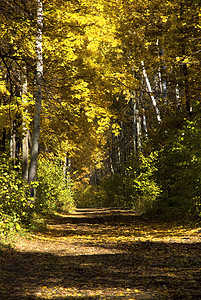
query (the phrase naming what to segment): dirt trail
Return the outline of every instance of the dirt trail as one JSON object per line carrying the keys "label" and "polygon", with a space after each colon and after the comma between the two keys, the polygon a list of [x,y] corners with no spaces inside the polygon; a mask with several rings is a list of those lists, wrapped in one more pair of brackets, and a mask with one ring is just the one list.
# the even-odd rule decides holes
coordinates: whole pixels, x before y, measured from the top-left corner
{"label": "dirt trail", "polygon": [[19,238],[12,250],[4,249],[0,250],[0,300],[17,299],[21,300],[30,299],[201,299],[201,228],[192,229],[174,225],[159,224],[137,215],[129,211],[114,209],[84,209],[76,211],[73,215],[59,215],[49,221],[47,231],[34,234],[30,240]]}

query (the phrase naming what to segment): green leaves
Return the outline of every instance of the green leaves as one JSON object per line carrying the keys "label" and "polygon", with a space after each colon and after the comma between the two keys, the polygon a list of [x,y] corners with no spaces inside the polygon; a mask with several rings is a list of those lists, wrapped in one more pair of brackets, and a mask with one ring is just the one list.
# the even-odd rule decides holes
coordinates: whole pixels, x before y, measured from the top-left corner
{"label": "green leaves", "polygon": [[156,179],[162,190],[158,204],[158,208],[162,213],[170,218],[197,218],[200,214],[200,200],[201,182],[200,145],[201,141],[200,120],[198,119],[193,121],[185,121],[182,128],[178,129],[172,134],[169,135],[169,139],[163,147],[158,153],[158,158],[156,163],[157,169],[155,173]]}
{"label": "green leaves", "polygon": [[38,177],[38,181],[37,196],[35,204],[36,209],[39,214],[48,214],[55,211],[59,209],[63,209],[67,211],[72,211],[74,207],[73,194],[72,188],[73,186],[72,182],[68,182],[64,177],[62,165],[60,160],[55,158],[51,155],[47,157],[41,156],[39,160]]}
{"label": "green leaves", "polygon": [[3,235],[7,235],[10,232],[14,232],[20,230],[20,224],[25,223],[29,224],[31,220],[31,215],[29,215],[29,210],[30,206],[28,202],[28,185],[21,180],[21,173],[18,171],[22,168],[18,165],[13,165],[13,161],[8,157],[4,155],[0,160],[0,212],[1,210],[0,219],[0,229],[3,233]]}

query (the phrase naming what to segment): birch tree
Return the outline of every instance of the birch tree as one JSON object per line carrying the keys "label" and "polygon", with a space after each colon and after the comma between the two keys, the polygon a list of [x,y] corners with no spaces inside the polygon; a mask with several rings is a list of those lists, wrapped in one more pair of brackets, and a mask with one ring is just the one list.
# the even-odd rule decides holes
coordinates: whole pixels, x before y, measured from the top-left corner
{"label": "birch tree", "polygon": [[[36,42],[36,84],[35,105],[35,112],[33,125],[32,142],[31,157],[29,173],[29,182],[31,183],[35,181],[36,181],[37,166],[37,162],[39,150],[39,146],[40,124],[41,105],[42,99],[42,89],[43,71],[43,67],[42,46],[42,40],[43,18],[43,5],[42,0],[37,0],[37,21]],[[33,189],[32,192],[33,194]]]}
{"label": "birch tree", "polygon": [[142,65],[143,73],[147,86],[150,96],[151,100],[156,112],[156,117],[159,123],[161,122],[161,119],[159,110],[156,103],[155,97],[154,97],[150,82],[147,74],[146,71],[144,63],[144,61],[141,62]]}

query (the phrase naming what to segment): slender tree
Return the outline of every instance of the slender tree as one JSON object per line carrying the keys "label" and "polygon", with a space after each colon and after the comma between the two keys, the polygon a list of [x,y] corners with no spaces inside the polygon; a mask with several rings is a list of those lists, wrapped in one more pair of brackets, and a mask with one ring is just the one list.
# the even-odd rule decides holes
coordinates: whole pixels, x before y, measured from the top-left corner
{"label": "slender tree", "polygon": [[143,62],[142,60],[141,65],[142,63],[143,73],[147,86],[150,96],[151,100],[156,112],[156,116],[159,123],[161,122],[161,119],[159,110],[156,103],[155,97],[154,97],[150,82],[148,77],[146,71],[144,63],[144,60]]}
{"label": "slender tree", "polygon": [[[36,42],[36,85],[35,106],[35,112],[33,125],[32,142],[31,157],[29,173],[29,181],[30,183],[35,181],[36,179],[37,166],[37,162],[39,150],[39,146],[40,124],[41,105],[42,99],[42,90],[43,70],[43,66],[42,45],[42,41],[43,19],[43,5],[42,0],[37,0],[37,21]],[[32,189],[32,193],[33,195],[33,191]]]}
{"label": "slender tree", "polygon": [[[26,120],[27,109],[24,109],[22,113],[22,178],[24,181],[28,181],[28,157],[29,153],[28,140],[29,131],[27,127]],[[26,107],[27,103],[27,83],[26,68],[24,68],[24,74],[22,74],[22,82],[23,80],[22,89],[22,102]]]}

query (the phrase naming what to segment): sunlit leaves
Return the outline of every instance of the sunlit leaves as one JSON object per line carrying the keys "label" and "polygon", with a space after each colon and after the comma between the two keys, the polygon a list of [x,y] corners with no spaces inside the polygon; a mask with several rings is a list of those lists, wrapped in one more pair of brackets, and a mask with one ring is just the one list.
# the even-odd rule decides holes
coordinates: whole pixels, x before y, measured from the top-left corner
{"label": "sunlit leaves", "polygon": [[[56,151],[60,148],[60,154],[63,158],[61,144],[68,144],[68,152],[75,156],[78,164],[79,159],[84,165],[87,156],[89,161],[96,161],[96,157],[102,155],[102,149],[98,145],[104,145],[104,132],[109,129],[111,117],[113,117],[109,107],[111,103],[109,93],[118,93],[122,88],[124,84],[128,84],[127,76],[125,72],[123,53],[120,47],[121,43],[117,36],[117,31],[116,22],[111,9],[112,7],[115,11],[117,7],[115,2],[109,5],[104,1],[85,1],[83,0],[78,3],[72,2],[56,2],[47,1],[45,12],[45,27],[43,36],[44,44],[44,63],[46,71],[44,76],[46,81],[50,86],[51,95],[45,98],[43,106],[43,114],[44,130],[42,130],[42,135],[44,142]],[[46,134],[51,132],[52,138],[48,138],[46,142]],[[97,156],[98,147],[100,152]],[[114,128],[114,132],[118,131]]]}

